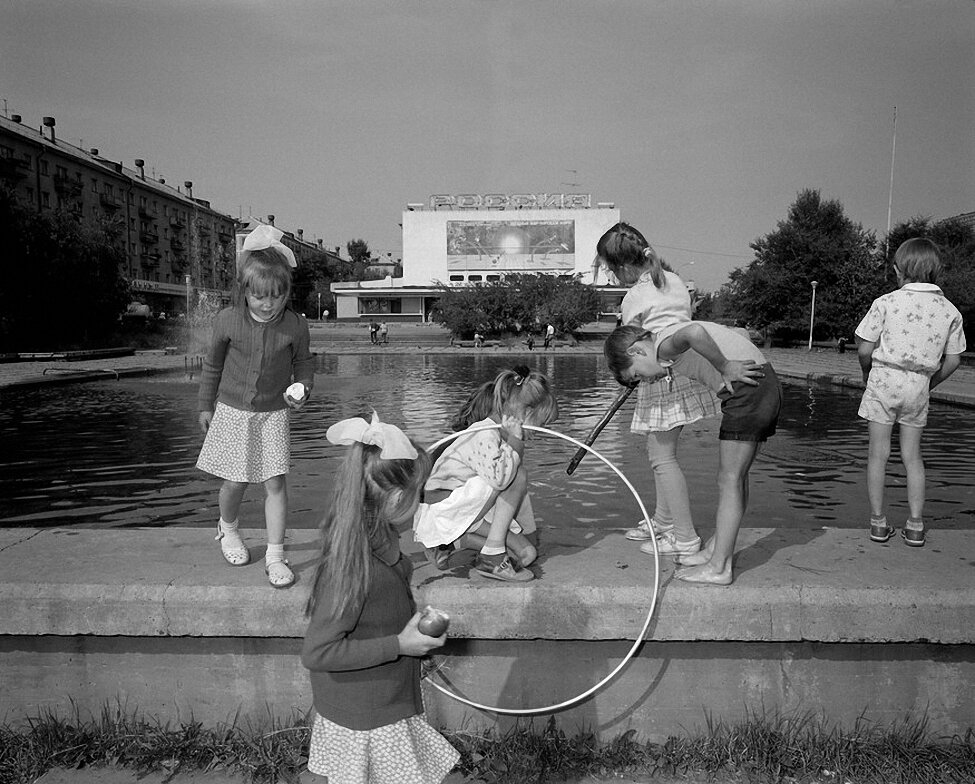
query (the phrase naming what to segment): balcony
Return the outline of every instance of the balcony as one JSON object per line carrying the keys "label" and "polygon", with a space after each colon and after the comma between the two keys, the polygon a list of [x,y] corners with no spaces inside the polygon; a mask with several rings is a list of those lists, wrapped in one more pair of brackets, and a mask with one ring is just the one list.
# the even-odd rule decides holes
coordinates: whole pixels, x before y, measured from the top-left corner
{"label": "balcony", "polygon": [[228,243],[234,239],[234,235],[229,231],[225,229],[218,229],[218,237],[221,243]]}
{"label": "balcony", "polygon": [[170,216],[170,226],[176,229],[183,230],[186,226],[186,222],[181,218],[177,216]]}
{"label": "balcony", "polygon": [[121,207],[121,203],[115,196],[103,193],[99,194],[99,202],[102,207],[113,212]]}
{"label": "balcony", "polygon": [[145,206],[140,206],[138,210],[139,216],[145,218],[155,220],[157,216],[157,211],[149,208]]}
{"label": "balcony", "polygon": [[142,242],[149,244],[158,244],[159,240],[159,234],[150,230],[142,230],[139,235]]}
{"label": "balcony", "polygon": [[143,253],[139,258],[141,267],[144,269],[156,268],[159,264],[160,258],[160,254],[156,253]]}
{"label": "balcony", "polygon": [[77,179],[68,177],[61,175],[55,175],[54,180],[54,186],[55,190],[59,195],[66,196],[79,196],[83,189],[83,185],[81,181]]}
{"label": "balcony", "polygon": [[170,247],[174,253],[182,253],[185,249],[185,245],[181,238],[173,236],[170,241]]}

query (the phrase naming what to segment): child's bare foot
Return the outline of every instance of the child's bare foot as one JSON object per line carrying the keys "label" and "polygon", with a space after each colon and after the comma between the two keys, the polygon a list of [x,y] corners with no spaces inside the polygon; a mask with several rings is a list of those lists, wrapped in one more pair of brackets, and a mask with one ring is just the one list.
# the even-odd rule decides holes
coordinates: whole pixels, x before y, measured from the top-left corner
{"label": "child's bare foot", "polygon": [[733,577],[730,565],[722,570],[717,570],[709,563],[682,568],[675,571],[675,578],[686,582],[693,583],[725,586],[733,583]]}
{"label": "child's bare foot", "polygon": [[695,553],[687,555],[682,555],[675,558],[675,563],[679,566],[699,566],[708,563],[712,556],[714,549],[714,540],[712,536],[702,549]]}

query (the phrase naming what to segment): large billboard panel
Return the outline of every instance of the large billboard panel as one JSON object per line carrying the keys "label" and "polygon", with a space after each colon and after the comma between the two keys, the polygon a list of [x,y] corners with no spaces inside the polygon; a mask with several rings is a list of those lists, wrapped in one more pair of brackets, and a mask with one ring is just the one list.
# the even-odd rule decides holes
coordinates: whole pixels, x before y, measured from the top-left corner
{"label": "large billboard panel", "polygon": [[498,270],[511,271],[544,270],[572,272],[575,266],[575,222],[571,220],[447,220],[446,245],[448,272]]}

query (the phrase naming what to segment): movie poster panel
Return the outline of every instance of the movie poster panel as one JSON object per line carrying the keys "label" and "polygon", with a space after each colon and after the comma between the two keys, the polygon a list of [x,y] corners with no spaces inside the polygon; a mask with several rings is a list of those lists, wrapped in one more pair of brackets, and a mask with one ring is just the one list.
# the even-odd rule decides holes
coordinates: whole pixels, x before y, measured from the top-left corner
{"label": "movie poster panel", "polygon": [[575,265],[575,224],[574,220],[560,221],[447,221],[447,250],[448,268],[450,272],[495,270],[512,272],[550,270],[574,271]]}

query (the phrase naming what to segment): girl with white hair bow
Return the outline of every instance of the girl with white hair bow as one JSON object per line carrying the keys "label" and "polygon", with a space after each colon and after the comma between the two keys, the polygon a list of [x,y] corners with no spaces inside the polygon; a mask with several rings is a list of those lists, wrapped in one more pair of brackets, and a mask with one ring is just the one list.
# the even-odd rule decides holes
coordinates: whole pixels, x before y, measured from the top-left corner
{"label": "girl with white hair bow", "polygon": [[332,782],[396,782],[400,784],[431,784],[442,781],[460,757],[456,751],[425,719],[420,679],[420,658],[446,642],[446,631],[432,637],[421,631],[411,586],[412,562],[401,555],[398,528],[410,524],[430,469],[430,458],[395,425],[383,423],[374,412],[370,421],[357,417],[331,425],[325,436],[330,443],[347,446],[346,456],[336,476],[333,504],[321,527],[321,556],[306,609],[310,619],[302,650],[302,662],[310,673],[315,713],[308,757],[308,771]]}
{"label": "girl with white hair bow", "polygon": [[199,423],[206,437],[196,467],[224,480],[219,493],[220,519],[216,531],[224,559],[233,566],[247,565],[251,556],[239,532],[238,512],[245,492],[250,483],[263,483],[266,496],[265,519],[267,534],[265,569],[270,584],[278,589],[294,584],[295,576],[283,554],[288,503],[286,477],[290,467],[290,431],[288,411],[300,409],[306,403],[314,382],[314,357],[311,353],[309,329],[306,320],[288,306],[296,257],[280,240],[284,233],[263,224],[246,237],[238,255],[234,304],[218,313],[213,322],[211,344],[203,366],[199,394]]}

